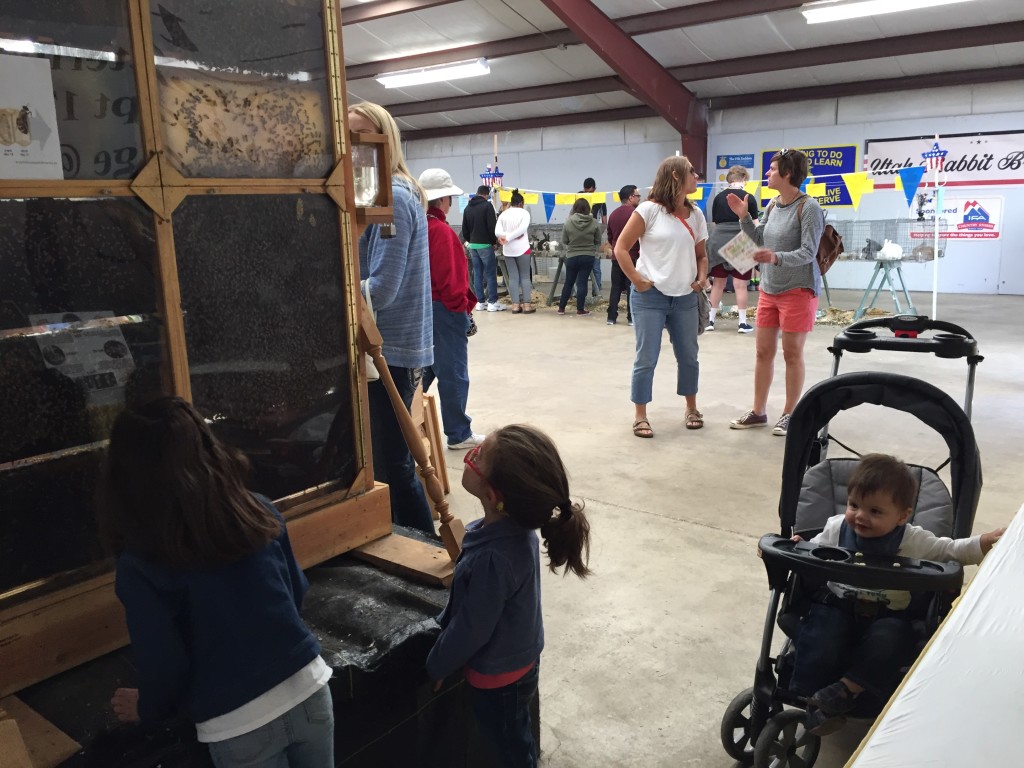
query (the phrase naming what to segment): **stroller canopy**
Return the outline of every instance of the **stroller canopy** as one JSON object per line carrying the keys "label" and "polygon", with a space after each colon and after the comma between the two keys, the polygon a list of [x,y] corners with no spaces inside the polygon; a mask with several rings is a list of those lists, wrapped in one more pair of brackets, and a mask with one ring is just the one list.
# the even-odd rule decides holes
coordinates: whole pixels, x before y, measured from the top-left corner
{"label": "stroller canopy", "polygon": [[819,455],[818,434],[838,413],[863,404],[873,404],[902,411],[913,415],[940,434],[946,442],[950,454],[951,494],[954,507],[953,538],[963,538],[970,535],[982,485],[980,458],[972,426],[963,409],[947,394],[928,382],[899,374],[876,372],[856,372],[838,375],[817,384],[806,392],[795,408],[789,424],[784,456],[779,512],[783,535],[788,535],[795,523],[803,476],[810,462]]}

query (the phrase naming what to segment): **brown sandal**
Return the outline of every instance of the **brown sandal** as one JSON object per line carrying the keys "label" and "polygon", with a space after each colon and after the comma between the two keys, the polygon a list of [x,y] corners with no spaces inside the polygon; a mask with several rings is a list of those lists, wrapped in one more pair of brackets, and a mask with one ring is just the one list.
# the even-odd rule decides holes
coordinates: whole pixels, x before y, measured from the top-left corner
{"label": "brown sandal", "polygon": [[653,438],[654,434],[649,421],[646,419],[639,419],[633,422],[633,435],[640,438]]}
{"label": "brown sandal", "polygon": [[703,415],[696,409],[687,409],[685,416],[685,428],[692,430],[700,429],[704,426]]}
{"label": "brown sandal", "polygon": [[522,304],[522,313],[527,314],[535,313],[537,311],[532,305],[528,304]]}

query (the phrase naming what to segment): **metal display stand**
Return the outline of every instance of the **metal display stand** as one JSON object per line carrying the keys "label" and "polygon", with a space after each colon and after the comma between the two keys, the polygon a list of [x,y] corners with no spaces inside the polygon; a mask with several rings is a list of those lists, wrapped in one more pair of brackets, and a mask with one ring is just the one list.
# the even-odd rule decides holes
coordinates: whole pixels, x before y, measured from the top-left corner
{"label": "metal display stand", "polygon": [[[874,307],[883,288],[888,284],[897,315],[902,314],[916,314],[916,310],[905,284],[902,273],[901,260],[880,260],[876,261],[875,267],[872,276],[854,316],[855,321],[860,319],[868,309]],[[906,301],[906,309],[901,307],[896,285],[897,279],[899,283],[899,289]],[[869,305],[865,306],[873,288],[874,292]],[[875,288],[876,279],[879,283]]]}

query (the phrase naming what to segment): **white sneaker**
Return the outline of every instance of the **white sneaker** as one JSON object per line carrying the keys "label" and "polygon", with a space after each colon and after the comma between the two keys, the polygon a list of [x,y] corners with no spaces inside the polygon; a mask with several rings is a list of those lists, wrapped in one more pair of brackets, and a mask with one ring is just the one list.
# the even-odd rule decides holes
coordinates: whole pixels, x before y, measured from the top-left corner
{"label": "white sneaker", "polygon": [[487,312],[507,311],[507,307],[503,304],[499,303],[489,303],[487,306]]}
{"label": "white sneaker", "polygon": [[475,306],[475,311],[486,311],[487,309],[487,304],[483,302],[478,302]]}
{"label": "white sneaker", "polygon": [[714,321],[710,321],[705,328],[705,332],[713,332],[715,329],[715,325]]}
{"label": "white sneaker", "polygon": [[470,437],[463,441],[455,444],[448,444],[447,448],[451,450],[463,450],[475,447],[483,443],[486,437],[487,436],[475,433],[471,433]]}

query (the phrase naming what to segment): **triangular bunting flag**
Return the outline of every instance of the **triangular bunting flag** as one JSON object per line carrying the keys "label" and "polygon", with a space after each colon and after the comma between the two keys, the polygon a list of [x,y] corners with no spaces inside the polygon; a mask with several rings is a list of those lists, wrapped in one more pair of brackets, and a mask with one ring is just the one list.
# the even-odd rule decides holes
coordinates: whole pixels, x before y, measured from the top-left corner
{"label": "triangular bunting flag", "polygon": [[744,183],[743,188],[745,192],[750,195],[757,197],[758,188],[761,186],[761,182],[756,180]]}
{"label": "triangular bunting flag", "polygon": [[899,171],[899,176],[908,205],[912,206],[919,186],[926,169],[923,165],[907,168],[901,168]]}
{"label": "triangular bunting flag", "polygon": [[810,183],[812,184],[807,184],[805,190],[807,195],[815,198],[824,196],[827,191],[827,183]]}
{"label": "triangular bunting flag", "polygon": [[543,200],[547,222],[550,222],[550,219],[556,204],[555,197],[555,193],[545,192],[541,194]]}
{"label": "triangular bunting flag", "polygon": [[857,209],[863,194],[872,192],[874,188],[874,181],[868,178],[865,172],[857,173],[845,173],[841,175],[849,193],[853,207]]}

